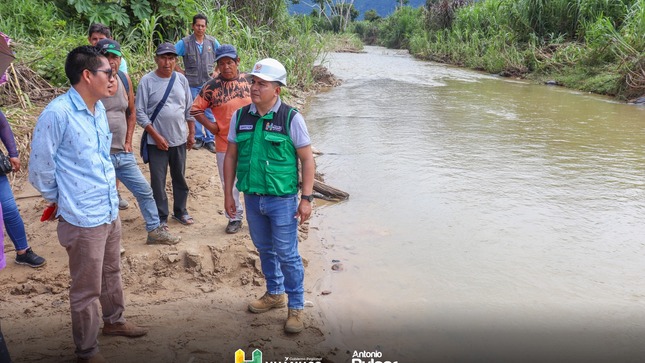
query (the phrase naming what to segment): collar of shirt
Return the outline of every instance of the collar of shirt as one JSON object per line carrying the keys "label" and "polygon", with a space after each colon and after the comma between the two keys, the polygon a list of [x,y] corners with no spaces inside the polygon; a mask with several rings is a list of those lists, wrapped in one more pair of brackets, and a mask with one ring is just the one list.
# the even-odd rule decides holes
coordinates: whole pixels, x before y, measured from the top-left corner
{"label": "collar of shirt", "polygon": [[[276,103],[273,106],[267,113],[268,114],[272,112],[277,112],[281,105],[281,98],[278,96]],[[252,102],[249,109],[249,113],[252,113],[257,114],[257,108],[255,104],[253,103]]]}
{"label": "collar of shirt", "polygon": [[195,42],[197,46],[198,50],[200,53],[201,54],[203,50],[203,46],[204,42],[203,40],[200,44],[196,39]]}
{"label": "collar of shirt", "polygon": [[71,103],[75,107],[77,111],[81,111],[85,110],[88,115],[95,117],[100,114],[100,112],[105,110],[103,105],[99,100],[95,105],[95,112],[93,115],[90,111],[85,102],[81,96],[73,86],[69,89],[68,93]]}

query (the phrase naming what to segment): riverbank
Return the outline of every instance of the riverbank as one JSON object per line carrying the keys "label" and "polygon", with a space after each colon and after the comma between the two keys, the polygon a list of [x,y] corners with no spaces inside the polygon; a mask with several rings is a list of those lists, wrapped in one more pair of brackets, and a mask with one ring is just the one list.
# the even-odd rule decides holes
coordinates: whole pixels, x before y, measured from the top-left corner
{"label": "riverbank", "polygon": [[518,77],[555,84],[582,91],[611,96],[620,101],[634,101],[644,94],[645,77],[643,53],[645,49],[643,19],[645,7],[640,1],[610,2],[578,2],[560,1],[538,2],[528,0],[508,1],[501,0],[479,1],[466,1],[448,0],[440,2],[429,2],[424,6],[416,8],[404,6],[386,18],[366,20],[353,23],[353,30],[367,43],[395,49],[404,48],[420,59],[450,64],[509,77]]}
{"label": "riverbank", "polygon": [[[196,221],[193,226],[184,226],[173,221],[168,222],[171,232],[182,236],[182,242],[175,246],[149,246],[145,244],[146,233],[142,218],[131,193],[121,185],[120,194],[131,203],[129,208],[120,212],[122,223],[122,244],[126,251],[122,257],[122,271],[126,302],[126,318],[151,330],[147,336],[137,339],[98,336],[101,353],[111,362],[221,362],[233,360],[235,351],[242,348],[249,357],[253,349],[261,349],[266,360],[288,357],[317,357],[334,363],[334,349],[325,343],[330,334],[316,300],[322,295],[319,280],[332,264],[324,260],[320,241],[307,239],[308,223],[301,230],[301,252],[305,266],[305,299],[310,302],[306,306],[305,331],[297,335],[287,335],[282,331],[287,309],[269,311],[264,314],[252,314],[245,309],[248,301],[264,294],[264,280],[260,270],[259,259],[245,225],[242,231],[234,236],[223,233],[227,222],[223,210],[223,195],[214,155],[204,150],[188,151],[186,176],[190,190],[187,208]],[[15,251],[9,240],[4,243],[9,264],[0,274],[0,299],[3,305],[2,328],[12,359],[17,362],[71,362],[75,360],[69,309],[69,274],[65,250],[58,243],[55,223],[38,222],[46,203],[28,183],[26,172],[12,176],[15,196],[25,224],[29,241],[34,250],[48,260],[47,266],[36,270],[12,263]],[[311,91],[292,91],[290,102],[302,108]],[[317,90],[334,77],[322,71]],[[25,125],[25,132],[17,132],[19,141],[30,136],[29,126]],[[149,175],[147,165],[139,164],[145,176]],[[41,107],[31,110],[30,114],[39,115]],[[23,151],[23,170],[28,169]],[[134,139],[140,140],[138,127]]]}

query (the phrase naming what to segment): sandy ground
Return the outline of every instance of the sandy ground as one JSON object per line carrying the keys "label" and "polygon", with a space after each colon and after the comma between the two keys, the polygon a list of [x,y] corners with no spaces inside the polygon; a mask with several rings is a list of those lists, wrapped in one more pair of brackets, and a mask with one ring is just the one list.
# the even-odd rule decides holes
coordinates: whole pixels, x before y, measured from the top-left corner
{"label": "sandy ground", "polygon": [[[236,236],[223,233],[227,221],[223,214],[223,196],[214,155],[203,149],[189,152],[186,174],[190,190],[188,209],[196,221],[193,226],[184,226],[173,220],[169,221],[170,231],[182,237],[182,242],[175,246],[149,246],[145,244],[146,232],[135,198],[122,185],[119,192],[130,204],[129,209],[119,212],[123,227],[122,244],[126,251],[122,256],[122,271],[126,300],[126,318],[150,329],[148,336],[134,339],[98,335],[101,353],[111,362],[232,362],[236,349],[244,349],[248,361],[252,351],[258,347],[263,353],[263,360],[282,360],[286,357],[304,357],[323,358],[327,362],[335,362],[336,349],[327,346],[325,341],[329,334],[316,299],[323,298],[322,278],[330,269],[331,263],[324,261],[323,248],[319,241],[306,239],[307,225],[300,246],[306,268],[305,299],[312,302],[306,309],[305,331],[296,336],[283,333],[286,309],[273,310],[263,314],[253,314],[247,311],[247,302],[264,293],[264,280],[260,271],[259,259],[248,233],[247,224]],[[70,281],[66,251],[59,245],[56,233],[56,222],[38,222],[46,204],[27,181],[24,172],[14,181],[15,193],[26,227],[29,241],[34,250],[49,261],[43,268],[35,269],[13,263],[15,254],[12,242],[5,236],[7,268],[0,273],[1,326],[14,362],[73,362],[75,358],[71,332],[68,291]],[[144,175],[149,178],[147,166],[141,165]]]}

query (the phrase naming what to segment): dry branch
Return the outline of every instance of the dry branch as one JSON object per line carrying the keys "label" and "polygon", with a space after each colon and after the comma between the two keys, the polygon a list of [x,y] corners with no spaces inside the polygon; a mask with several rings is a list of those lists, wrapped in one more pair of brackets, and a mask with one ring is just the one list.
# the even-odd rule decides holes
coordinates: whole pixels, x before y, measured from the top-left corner
{"label": "dry branch", "polygon": [[318,180],[314,180],[314,184],[313,188],[314,192],[321,194],[315,196],[325,200],[334,201],[340,201],[345,200],[349,198],[349,194],[341,190],[326,184]]}

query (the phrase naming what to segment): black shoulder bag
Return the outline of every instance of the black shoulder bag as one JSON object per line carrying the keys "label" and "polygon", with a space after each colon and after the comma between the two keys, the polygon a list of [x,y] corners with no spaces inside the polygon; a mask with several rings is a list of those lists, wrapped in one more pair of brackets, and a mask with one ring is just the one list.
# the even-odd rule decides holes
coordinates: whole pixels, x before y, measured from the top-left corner
{"label": "black shoulder bag", "polygon": [[11,163],[10,161],[10,157],[6,155],[1,151],[0,152],[0,176],[7,175],[11,172],[13,168]]}
{"label": "black shoulder bag", "polygon": [[[167,87],[163,96],[161,100],[155,109],[150,119],[152,125],[166,101],[173,86],[177,73],[173,72]],[[148,134],[145,128],[141,138],[140,149],[140,155],[145,165],[149,162],[148,145],[147,138]]]}

